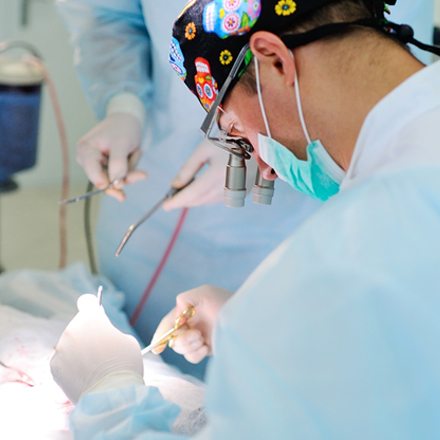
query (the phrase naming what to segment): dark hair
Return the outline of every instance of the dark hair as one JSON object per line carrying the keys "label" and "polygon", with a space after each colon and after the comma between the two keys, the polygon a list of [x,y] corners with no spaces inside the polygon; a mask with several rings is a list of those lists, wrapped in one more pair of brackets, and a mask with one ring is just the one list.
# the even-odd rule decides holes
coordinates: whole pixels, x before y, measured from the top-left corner
{"label": "dark hair", "polygon": [[[375,16],[378,7],[378,0],[337,0],[327,4],[316,10],[306,15],[296,24],[282,34],[283,35],[300,34],[325,25],[333,23],[337,23],[350,22],[358,20],[371,18]],[[256,93],[255,67],[251,62],[240,80],[240,84],[251,94]],[[360,30],[370,32],[378,32],[369,28],[362,29],[353,27],[352,29],[347,29],[344,34],[352,33]],[[327,39],[338,38],[342,34],[334,34],[322,38],[322,40]],[[379,2],[383,6],[384,2]]]}
{"label": "dark hair", "polygon": [[302,33],[330,23],[349,22],[365,18],[372,18],[374,15],[374,1],[360,0],[339,0],[328,3],[317,10],[306,15],[303,18],[284,34],[291,34]]}

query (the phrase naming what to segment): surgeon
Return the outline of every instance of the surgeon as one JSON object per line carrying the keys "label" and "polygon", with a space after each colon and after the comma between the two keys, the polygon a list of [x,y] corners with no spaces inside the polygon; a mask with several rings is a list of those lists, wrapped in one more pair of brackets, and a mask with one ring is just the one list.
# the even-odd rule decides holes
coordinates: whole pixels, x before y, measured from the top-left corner
{"label": "surgeon", "polygon": [[[77,148],[77,158],[91,182],[101,189],[117,178],[120,183],[101,200],[97,232],[97,240],[100,269],[126,296],[126,311],[143,343],[149,342],[160,320],[174,305],[176,293],[207,282],[235,291],[251,272],[291,231],[320,206],[320,202],[290,191],[286,183],[277,184],[271,206],[257,206],[248,197],[246,209],[230,209],[223,205],[223,191],[228,154],[204,141],[199,129],[204,110],[187,92],[169,65],[169,58],[175,60],[174,68],[179,69],[179,48],[169,52],[172,23],[185,4],[184,0],[163,1],[151,0],[59,0],[57,4],[70,32],[75,50],[75,64],[84,90],[100,122],[81,138]],[[145,214],[167,191],[171,183],[179,187],[188,182],[204,164],[195,181],[166,208],[196,207],[188,211],[158,212],[137,230],[119,257],[115,258],[115,251],[127,228]],[[163,355],[168,362],[177,363],[183,370],[200,376],[203,372],[168,350]],[[256,166],[248,167],[248,191],[253,187]]]}
{"label": "surgeon", "polygon": [[[197,312],[170,345],[196,362],[212,351],[213,357],[208,374],[206,405],[208,423],[197,439],[313,439],[405,439],[440,437],[440,352],[436,347],[440,334],[440,290],[438,271],[440,260],[440,156],[438,126],[440,119],[440,62],[426,67],[407,50],[410,43],[439,54],[439,49],[423,45],[412,37],[411,27],[390,23],[385,12],[390,6],[380,1],[352,0],[277,0],[249,3],[241,13],[241,26],[233,27],[235,12],[224,9],[217,15],[210,0],[191,0],[174,25],[174,37],[179,43],[188,73],[184,84],[197,95],[195,60],[204,58],[220,88],[202,126],[208,137],[237,154],[252,151],[265,178],[282,179],[296,190],[328,201],[271,254],[234,294],[208,285],[179,294],[176,306],[160,325],[156,337],[171,326],[176,316],[191,303]],[[113,328],[103,313],[86,314],[82,309],[63,333],[51,364],[55,379],[76,404],[71,420],[76,438],[178,438],[167,433],[177,410],[160,398],[155,389],[143,386],[140,346]],[[191,22],[198,35],[189,42],[184,30]],[[90,310],[97,311],[96,301],[91,301]]]}
{"label": "surgeon", "polygon": [[[103,187],[115,179],[119,179],[119,186],[107,192],[115,198],[102,198],[97,229],[97,240],[101,272],[126,294],[126,311],[142,340],[149,342],[160,319],[174,305],[176,292],[204,283],[214,284],[235,291],[262,259],[320,205],[318,201],[291,191],[284,182],[277,182],[271,208],[253,205],[249,197],[244,210],[231,210],[222,206],[227,154],[202,139],[198,130],[204,111],[185,90],[169,66],[168,58],[174,60],[173,68],[178,71],[182,68],[179,48],[173,44],[169,54],[170,39],[169,35],[173,20],[185,4],[184,0],[175,0],[167,3],[151,0],[113,0],[104,2],[96,0],[59,0],[57,4],[70,32],[75,50],[75,64],[84,90],[100,122],[81,138],[78,144],[77,157],[87,176],[98,187]],[[128,226],[140,218],[167,190],[170,183],[181,186],[192,178],[203,164],[207,164],[194,183],[166,203],[167,210],[216,203],[186,212],[159,212],[138,230],[118,258],[114,258],[115,251]],[[415,23],[416,35],[432,32],[433,0],[419,0],[397,6],[398,19]],[[201,375],[191,366],[168,351],[163,353],[167,361],[177,363],[183,370]],[[175,231],[177,238],[163,269],[161,263]],[[255,175],[254,166],[248,166],[248,190],[252,188]],[[231,2],[241,15],[245,7],[239,2]],[[192,25],[185,30],[192,39]],[[223,2],[211,2],[214,9]],[[183,68],[179,75],[186,75]]]}

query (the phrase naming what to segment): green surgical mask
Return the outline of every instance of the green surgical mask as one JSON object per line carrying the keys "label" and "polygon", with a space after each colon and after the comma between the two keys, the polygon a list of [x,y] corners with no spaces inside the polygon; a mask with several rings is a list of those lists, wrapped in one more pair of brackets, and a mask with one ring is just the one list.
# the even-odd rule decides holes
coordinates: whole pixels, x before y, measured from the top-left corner
{"label": "green surgical mask", "polygon": [[328,199],[339,192],[340,185],[346,173],[338,166],[319,140],[312,141],[309,135],[305,124],[300,97],[298,78],[296,78],[294,86],[298,110],[301,123],[308,145],[306,150],[307,160],[300,160],[286,147],[272,138],[262,97],[257,56],[255,58],[257,88],[260,107],[268,136],[259,134],[258,138],[259,146],[259,153],[262,160],[273,169],[281,180],[285,181],[298,191],[323,201]]}
{"label": "green surgical mask", "polygon": [[336,164],[327,152],[319,140],[311,142],[307,148],[307,160],[300,160],[293,153],[280,143],[269,137],[260,134],[258,138],[260,156],[267,164],[273,168],[280,179],[287,182],[295,189],[305,194],[324,201],[339,192],[340,184],[345,174],[341,168]]}

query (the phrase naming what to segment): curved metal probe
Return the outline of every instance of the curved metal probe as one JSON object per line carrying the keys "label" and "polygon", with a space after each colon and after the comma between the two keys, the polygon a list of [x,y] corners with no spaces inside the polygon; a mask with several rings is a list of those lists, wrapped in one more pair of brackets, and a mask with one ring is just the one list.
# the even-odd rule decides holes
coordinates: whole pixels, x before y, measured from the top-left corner
{"label": "curved metal probe", "polygon": [[115,252],[115,256],[117,257],[120,255],[126,244],[133,234],[137,228],[141,225],[147,220],[161,207],[165,200],[172,197],[185,188],[191,184],[194,180],[193,177],[190,181],[180,188],[176,188],[172,187],[154,206],[135,223],[131,224],[128,228],[123,237]]}
{"label": "curved metal probe", "polygon": [[115,252],[115,256],[118,257],[121,253],[125,246],[128,241],[137,228],[141,225],[157,211],[163,203],[168,197],[168,194],[161,199],[143,216],[137,222],[130,225],[123,237]]}

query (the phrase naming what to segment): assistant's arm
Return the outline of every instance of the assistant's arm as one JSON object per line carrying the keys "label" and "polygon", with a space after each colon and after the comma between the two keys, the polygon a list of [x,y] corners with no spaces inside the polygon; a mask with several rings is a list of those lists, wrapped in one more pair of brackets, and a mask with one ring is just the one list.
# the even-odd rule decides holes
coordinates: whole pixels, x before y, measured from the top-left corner
{"label": "assistant's arm", "polygon": [[117,103],[120,111],[126,106],[132,108],[137,107],[133,112],[142,114],[144,105],[148,106],[152,85],[149,73],[151,69],[150,50],[150,39],[145,24],[141,5],[139,1],[129,0],[58,0],[57,4],[60,12],[66,23],[75,49],[74,61],[84,90],[97,115],[101,120],[106,114],[107,108],[111,99],[122,94],[126,97]]}

